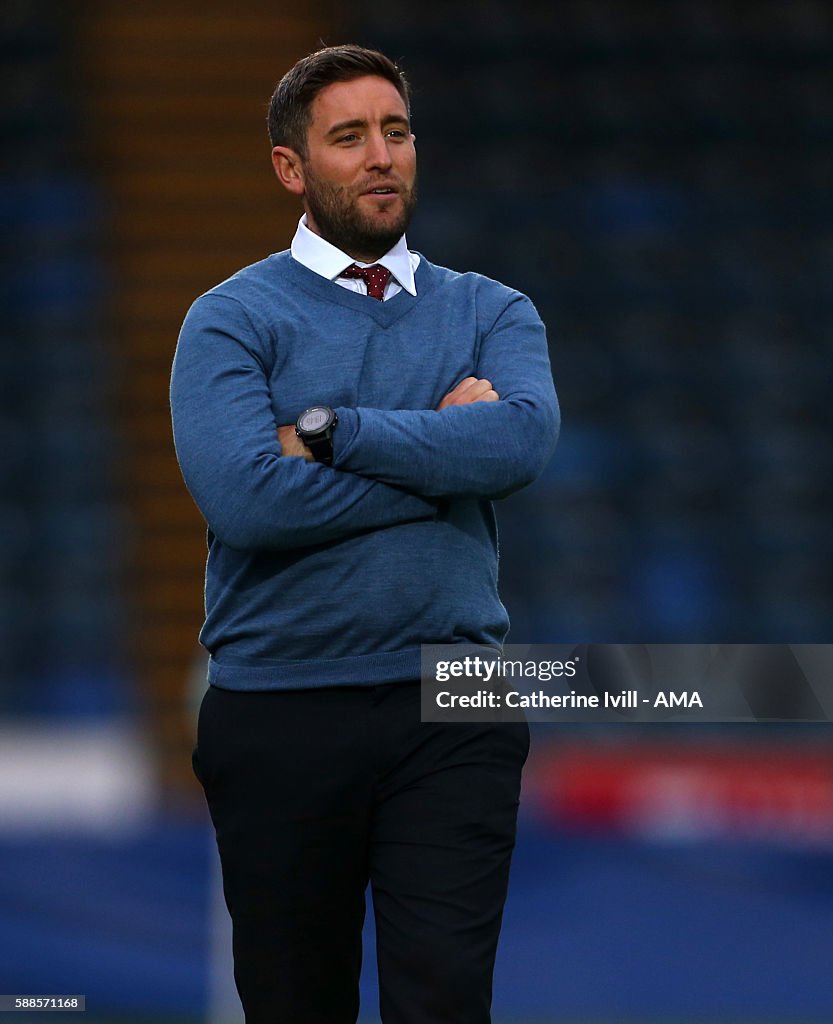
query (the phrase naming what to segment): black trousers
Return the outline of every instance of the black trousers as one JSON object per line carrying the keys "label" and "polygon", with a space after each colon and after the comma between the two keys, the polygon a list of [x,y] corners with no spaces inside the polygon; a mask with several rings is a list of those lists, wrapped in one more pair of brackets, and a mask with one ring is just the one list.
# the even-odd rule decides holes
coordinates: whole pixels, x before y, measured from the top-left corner
{"label": "black trousers", "polygon": [[376,924],[381,1017],[385,1024],[489,1024],[492,976],[514,842],[521,773],[529,748],[527,724],[420,723],[419,683],[295,691],[237,693],[210,687],[201,706],[193,766],[206,794],[220,852],[225,898],[232,918],[235,979],[248,1024],[355,1024],[366,886],[371,883]]}

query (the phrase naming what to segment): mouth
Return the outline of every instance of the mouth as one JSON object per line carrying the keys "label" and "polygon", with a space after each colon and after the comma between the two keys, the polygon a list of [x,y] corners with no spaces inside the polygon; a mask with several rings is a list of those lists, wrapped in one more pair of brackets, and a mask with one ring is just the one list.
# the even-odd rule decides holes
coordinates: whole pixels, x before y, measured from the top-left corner
{"label": "mouth", "polygon": [[380,186],[376,188],[368,190],[362,193],[364,195],[386,197],[390,197],[398,194],[398,190],[390,186]]}

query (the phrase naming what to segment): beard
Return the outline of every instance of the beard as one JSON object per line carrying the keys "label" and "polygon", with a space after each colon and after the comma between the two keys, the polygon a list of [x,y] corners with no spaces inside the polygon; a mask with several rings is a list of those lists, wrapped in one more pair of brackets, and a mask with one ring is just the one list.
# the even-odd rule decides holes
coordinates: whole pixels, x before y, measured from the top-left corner
{"label": "beard", "polygon": [[336,186],[316,176],[307,165],[305,169],[305,187],[304,198],[314,222],[323,238],[347,254],[364,262],[371,262],[384,254],[395,244],[408,228],[417,200],[416,177],[409,189],[400,178],[389,179],[391,185],[399,189],[398,197],[392,197],[391,202],[401,201],[401,208],[398,214],[390,217],[366,214],[359,208],[359,196],[378,179],[370,180],[367,184],[354,187]]}

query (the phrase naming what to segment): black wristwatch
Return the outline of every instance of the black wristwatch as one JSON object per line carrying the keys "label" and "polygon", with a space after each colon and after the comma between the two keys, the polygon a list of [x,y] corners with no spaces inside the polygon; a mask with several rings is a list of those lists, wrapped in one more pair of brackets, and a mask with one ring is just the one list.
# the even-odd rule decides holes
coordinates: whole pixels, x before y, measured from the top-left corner
{"label": "black wristwatch", "polygon": [[333,431],[338,422],[337,414],[328,406],[313,406],[301,413],[296,422],[296,434],[310,450],[315,460],[325,465],[331,465],[333,458],[333,446],[332,439]]}

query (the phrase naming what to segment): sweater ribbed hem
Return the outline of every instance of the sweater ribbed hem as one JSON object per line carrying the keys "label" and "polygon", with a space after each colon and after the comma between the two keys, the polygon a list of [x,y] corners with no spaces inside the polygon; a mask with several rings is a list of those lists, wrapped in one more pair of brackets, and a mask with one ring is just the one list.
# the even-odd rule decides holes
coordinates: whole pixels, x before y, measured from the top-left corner
{"label": "sweater ribbed hem", "polygon": [[376,685],[420,679],[421,670],[421,649],[417,647],[400,651],[333,659],[239,663],[220,662],[213,657],[209,659],[208,682],[219,688],[240,691],[307,689],[337,686]]}

